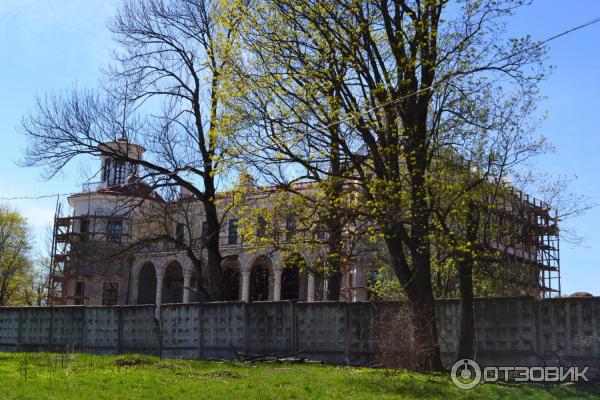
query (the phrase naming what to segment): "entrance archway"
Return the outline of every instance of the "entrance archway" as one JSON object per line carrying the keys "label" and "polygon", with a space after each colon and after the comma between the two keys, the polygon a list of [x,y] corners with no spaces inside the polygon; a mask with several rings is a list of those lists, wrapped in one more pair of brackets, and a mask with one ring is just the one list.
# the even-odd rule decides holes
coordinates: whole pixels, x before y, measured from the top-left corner
{"label": "entrance archway", "polygon": [[183,270],[181,266],[178,262],[174,261],[168,265],[163,279],[162,298],[162,304],[171,303],[183,303],[183,293],[184,285]]}
{"label": "entrance archway", "polygon": [[300,300],[300,267],[296,264],[291,265],[287,266],[283,269],[281,279],[281,300]]}
{"label": "entrance archway", "polygon": [[266,264],[266,260],[261,259],[256,261],[251,270],[250,277],[250,286],[249,301],[265,301],[269,299],[269,270]]}
{"label": "entrance archway", "polygon": [[148,262],[149,263],[144,264],[139,273],[138,282],[138,293],[137,304],[156,304],[156,287],[157,283],[156,278],[156,272],[155,268],[153,264]]}
{"label": "entrance archway", "polygon": [[240,297],[240,264],[236,256],[225,257],[222,263],[223,272],[222,279],[223,301],[238,301]]}
{"label": "entrance archway", "polygon": [[229,266],[224,270],[223,275],[223,301],[235,301],[239,300],[239,285],[240,275],[239,268],[233,266]]}

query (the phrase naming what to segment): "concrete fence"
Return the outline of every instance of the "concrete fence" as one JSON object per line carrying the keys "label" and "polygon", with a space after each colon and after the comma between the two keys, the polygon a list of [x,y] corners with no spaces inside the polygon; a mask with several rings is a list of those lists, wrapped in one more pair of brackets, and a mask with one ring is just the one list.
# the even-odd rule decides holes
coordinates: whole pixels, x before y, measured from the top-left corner
{"label": "concrete fence", "polygon": [[[254,354],[270,353],[282,355],[300,352],[305,357],[327,362],[359,364],[375,360],[379,349],[377,322],[388,313],[401,311],[403,304],[394,302],[341,303],[335,302],[283,302],[240,302],[163,305],[158,313],[153,306],[117,306],[97,307],[87,306],[0,308],[0,351],[62,351],[67,348],[77,351],[105,354],[132,353],[159,354],[163,356],[208,359],[234,358],[237,353]],[[476,301],[477,360],[483,365],[587,365],[600,368],[600,298],[535,300],[527,297],[480,299]],[[452,362],[457,342],[460,311],[458,299],[437,301],[438,327],[442,354],[446,363]]]}

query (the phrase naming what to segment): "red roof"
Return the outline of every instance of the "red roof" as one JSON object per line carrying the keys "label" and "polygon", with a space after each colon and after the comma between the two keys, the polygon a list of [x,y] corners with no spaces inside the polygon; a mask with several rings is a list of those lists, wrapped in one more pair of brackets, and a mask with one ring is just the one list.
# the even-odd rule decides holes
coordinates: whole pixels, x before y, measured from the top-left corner
{"label": "red roof", "polygon": [[163,198],[157,193],[154,190],[150,185],[149,185],[141,181],[133,184],[114,185],[99,189],[93,192],[75,194],[75,196],[87,195],[89,193],[101,194],[119,196],[125,196],[134,197],[158,201],[165,202]]}

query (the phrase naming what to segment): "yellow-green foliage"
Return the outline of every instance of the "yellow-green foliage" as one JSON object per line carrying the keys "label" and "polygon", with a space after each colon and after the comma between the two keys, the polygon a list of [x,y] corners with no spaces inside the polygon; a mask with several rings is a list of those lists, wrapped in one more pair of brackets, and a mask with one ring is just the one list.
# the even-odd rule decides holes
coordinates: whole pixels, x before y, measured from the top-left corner
{"label": "yellow-green foliage", "polygon": [[4,206],[0,207],[0,306],[7,305],[21,305],[32,304],[32,288],[34,276],[34,272],[32,263],[29,257],[31,248],[30,238],[26,221],[19,213]]}
{"label": "yellow-green foliage", "polygon": [[231,193],[232,203],[231,214],[238,219],[238,230],[246,247],[250,251],[255,251],[266,248],[277,248],[283,260],[298,254],[315,261],[321,254],[324,242],[318,236],[318,232],[324,228],[320,222],[324,192],[318,185],[299,189],[296,194],[279,188],[257,188],[247,175],[242,174],[240,181]]}

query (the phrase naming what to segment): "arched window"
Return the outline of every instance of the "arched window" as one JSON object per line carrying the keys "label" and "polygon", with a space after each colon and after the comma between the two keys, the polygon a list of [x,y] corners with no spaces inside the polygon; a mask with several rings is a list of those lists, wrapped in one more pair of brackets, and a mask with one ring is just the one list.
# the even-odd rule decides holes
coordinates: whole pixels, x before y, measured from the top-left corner
{"label": "arched window", "polygon": [[162,303],[183,303],[183,297],[184,281],[182,268],[178,262],[173,262],[168,265],[163,281],[162,296]]}
{"label": "arched window", "polygon": [[137,304],[156,304],[156,273],[154,265],[150,263],[146,263],[141,269],[139,274],[138,285],[138,295]]}
{"label": "arched window", "polygon": [[253,266],[251,271],[250,278],[250,301],[264,301],[268,300],[269,286],[269,272],[267,267],[263,263],[258,263]]}
{"label": "arched window", "polygon": [[225,269],[223,273],[223,301],[235,301],[239,300],[239,287],[240,273],[238,267],[230,266]]}
{"label": "arched window", "polygon": [[300,296],[300,272],[299,268],[297,264],[293,264],[284,268],[282,272],[281,283],[281,300],[299,300]]}

